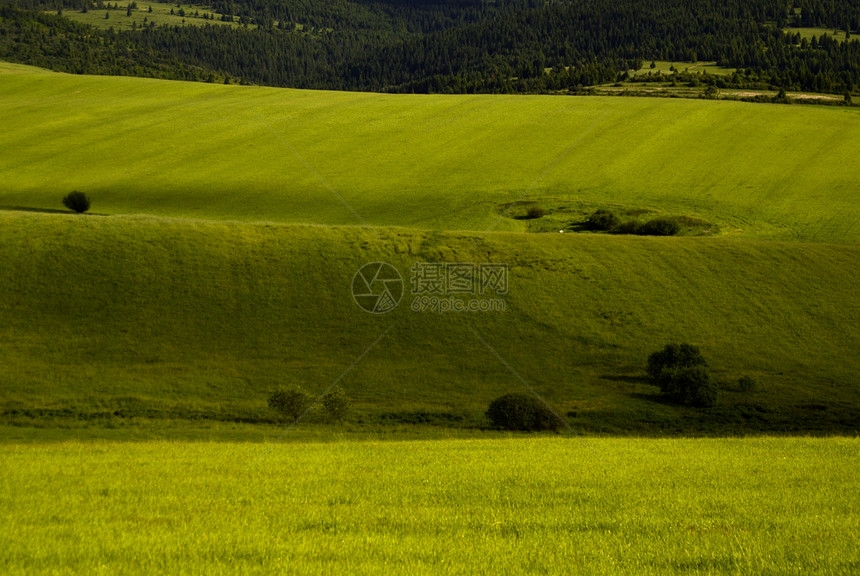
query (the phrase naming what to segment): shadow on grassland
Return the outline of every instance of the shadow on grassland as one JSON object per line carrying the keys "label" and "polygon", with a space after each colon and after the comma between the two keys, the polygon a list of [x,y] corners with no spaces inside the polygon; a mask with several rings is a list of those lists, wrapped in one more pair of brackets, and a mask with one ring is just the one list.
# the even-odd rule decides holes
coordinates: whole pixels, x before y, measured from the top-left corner
{"label": "shadow on grassland", "polygon": [[[75,215],[76,213],[70,210],[40,208],[20,206],[0,206],[0,211],[30,212],[33,213],[58,214],[62,214]],[[87,215],[94,216],[105,216],[108,214],[103,214],[91,212],[87,212]]]}

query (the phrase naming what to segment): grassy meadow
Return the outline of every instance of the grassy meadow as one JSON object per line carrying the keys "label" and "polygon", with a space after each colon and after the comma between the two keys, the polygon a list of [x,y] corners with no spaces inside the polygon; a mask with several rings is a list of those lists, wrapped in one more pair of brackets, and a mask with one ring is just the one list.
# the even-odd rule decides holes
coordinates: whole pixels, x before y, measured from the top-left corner
{"label": "grassy meadow", "polygon": [[[858,349],[856,164],[850,135],[860,129],[855,110],[755,106],[739,103],[597,98],[391,96],[235,87],[121,78],[76,77],[5,64],[0,75],[0,108],[6,129],[0,135],[0,223],[0,375],[4,421],[23,427],[47,421],[80,431],[155,419],[278,425],[264,400],[273,389],[292,382],[319,393],[337,378],[357,404],[349,425],[357,428],[422,423],[481,428],[486,402],[503,393],[532,386],[577,430],[602,433],[724,433],[856,430]],[[413,312],[409,272],[416,262],[494,262],[508,265],[510,290],[502,313]],[[724,390],[721,409],[702,411],[665,404],[644,376],[645,358],[668,341],[690,341],[701,346]],[[577,233],[580,223],[598,206],[635,214],[697,216],[704,224],[687,237],[663,238]],[[351,299],[350,286],[357,269],[370,261],[390,262],[407,282],[405,302],[387,316],[368,315]],[[93,213],[82,217],[57,209],[63,192],[81,189],[94,199]],[[740,394],[736,382],[744,374],[762,380],[761,391]],[[537,221],[519,218],[524,206],[541,205],[548,213]]]}
{"label": "grassy meadow", "polygon": [[821,28],[800,27],[802,28],[788,28],[784,29],[785,32],[791,34],[800,34],[802,39],[810,40],[814,37],[820,39],[826,35],[839,42],[844,42],[846,39],[846,30]]}
{"label": "grassy meadow", "polygon": [[363,224],[449,230],[526,230],[524,222],[499,217],[499,207],[524,198],[584,212],[604,207],[691,216],[715,223],[725,234],[751,238],[856,244],[860,236],[856,213],[857,143],[860,139],[860,109],[766,106],[737,102],[599,97],[385,95],[319,92],[121,78],[71,76],[0,64],[0,174],[0,207],[59,209],[61,195],[76,188],[94,197],[94,212],[113,214],[142,213],[193,218],[341,225]]}
{"label": "grassy meadow", "polygon": [[664,74],[671,74],[675,71],[682,72],[688,71],[692,73],[703,72],[716,75],[730,75],[737,70],[734,68],[718,66],[716,62],[699,62],[665,61],[657,60],[653,62],[655,67],[651,69],[651,62],[645,62],[641,68],[632,74],[634,78],[637,76],[660,72]]}
{"label": "grassy meadow", "polygon": [[[857,428],[858,256],[856,140],[860,134],[857,110],[673,100],[483,96],[458,97],[334,93],[57,74],[17,65],[0,65],[0,172],[0,333],[2,412],[6,422],[25,427],[46,421],[76,429],[123,425],[138,418],[278,425],[264,400],[273,389],[293,382],[318,393],[337,379],[357,404],[350,425],[357,428],[418,423],[480,429],[487,401],[505,392],[533,386],[579,431],[641,434],[853,431]],[[418,262],[490,262],[508,265],[510,290],[500,313],[441,313],[413,311],[409,271]],[[704,412],[661,402],[643,373],[647,355],[671,340],[699,344],[724,389],[721,408]],[[352,278],[363,263],[390,262],[407,282],[404,302],[389,315],[367,315],[350,294]],[[682,216],[697,224],[679,238],[633,237],[580,232],[584,218],[599,207],[639,217]],[[59,209],[62,195],[75,188],[93,197],[93,213],[81,217]],[[758,392],[740,393],[736,380],[748,374],[764,383]],[[526,206],[546,209],[540,219],[521,219]]]}
{"label": "grassy meadow", "polygon": [[[0,574],[397,573],[408,574],[851,574],[860,568],[857,549],[860,338],[857,109],[744,104],[739,102],[603,97],[424,96],[335,93],[68,75],[0,64]],[[509,268],[500,312],[440,312],[413,308],[411,267],[426,262],[498,263]],[[645,377],[646,356],[672,340],[700,345],[722,390],[718,407],[701,409],[667,403]],[[488,429],[484,410],[500,394],[533,391],[565,420],[560,434],[508,434]],[[265,405],[269,393],[293,383],[319,395],[335,382],[355,403],[345,422],[333,423],[316,410],[292,428]],[[387,315],[360,310],[351,292],[356,272],[368,262],[389,262],[405,280],[404,300]],[[584,233],[582,223],[598,207],[636,218],[681,217],[690,224],[675,238]],[[92,213],[79,216],[63,209],[59,199],[73,189],[92,197]],[[737,381],[746,374],[759,379],[759,390],[742,392]],[[522,218],[532,206],[546,210],[541,218]]]}
{"label": "grassy meadow", "polygon": [[[135,0],[118,0],[110,3],[103,8],[92,8],[85,12],[67,9],[62,11],[62,16],[74,21],[101,29],[129,30],[149,26],[153,24],[157,26],[214,25],[240,26],[236,17],[235,22],[226,22],[221,20],[222,14],[213,11],[209,6],[197,4],[183,4],[181,8],[186,15],[181,15],[177,3],[155,2],[137,2],[137,8],[132,8],[130,16],[127,9]],[[50,13],[57,14],[56,10]]]}
{"label": "grassy meadow", "polygon": [[[338,227],[203,221],[137,216],[87,216],[0,211],[0,270],[0,341],[5,361],[0,369],[6,415],[23,424],[46,417],[72,420],[66,425],[89,426],[135,417],[270,421],[265,398],[280,385],[291,382],[320,393],[381,336],[358,367],[345,375],[341,383],[366,417],[423,410],[457,416],[456,425],[478,425],[488,401],[502,393],[524,389],[522,382],[494,357],[498,353],[529,383],[580,429],[607,432],[629,430],[657,434],[693,429],[737,433],[760,429],[778,431],[856,428],[856,350],[860,341],[855,277],[860,255],[858,247],[701,237],[653,238],[576,234],[428,232],[403,228]],[[509,288],[503,312],[447,313],[413,311],[408,286],[412,265],[422,261],[499,262],[509,265]],[[646,356],[670,340],[697,342],[726,388],[724,411],[715,413],[663,404],[643,375]],[[408,282],[403,304],[387,315],[371,315],[358,308],[349,291],[354,274],[365,262],[389,261]],[[758,394],[738,393],[736,380],[749,373],[765,383]]]}
{"label": "grassy meadow", "polygon": [[22,446],[0,445],[0,519],[0,570],[6,573],[97,574],[327,573],[374,574],[851,574],[860,566],[855,536],[859,529],[858,439],[809,439],[675,440],[504,438],[489,440],[441,440],[420,442],[238,443],[69,443]]}

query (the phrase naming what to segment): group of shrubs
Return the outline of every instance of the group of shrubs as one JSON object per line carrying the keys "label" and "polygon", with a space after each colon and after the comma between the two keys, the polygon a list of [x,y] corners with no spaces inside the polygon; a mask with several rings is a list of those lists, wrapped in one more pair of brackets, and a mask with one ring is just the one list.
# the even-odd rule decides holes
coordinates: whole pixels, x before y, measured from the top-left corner
{"label": "group of shrubs", "polygon": [[[652,381],[660,387],[661,394],[670,401],[700,407],[713,407],[719,402],[720,389],[698,347],[688,344],[668,344],[661,350],[653,353],[649,356],[646,370]],[[756,378],[747,375],[738,379],[738,388],[741,392],[750,393],[757,391],[761,385]]]}
{"label": "group of shrubs", "polygon": [[[672,343],[648,356],[646,372],[659,389],[661,396],[670,402],[702,408],[711,408],[719,403],[720,389],[708,365],[699,348],[690,344],[676,344]],[[487,418],[494,427],[514,431],[524,431],[557,430],[563,420],[536,396],[522,394],[507,394],[492,401],[486,413]],[[748,394],[759,389],[759,381],[752,376],[743,376],[738,381],[739,390]]]}
{"label": "group of shrubs", "polygon": [[[659,387],[661,396],[671,402],[708,409],[718,404],[720,396],[720,389],[705,359],[697,345],[672,343],[648,356],[646,371],[651,380]],[[497,398],[490,403],[485,415],[493,427],[513,431],[556,431],[564,422],[545,402],[535,395],[510,393]],[[290,421],[296,422],[315,405],[313,396],[297,385],[273,393],[268,400],[268,405]],[[351,409],[352,403],[339,386],[323,395],[320,403],[325,414],[333,421],[343,422]],[[738,380],[738,390],[747,393],[755,392],[759,387],[758,379],[745,375]]]}
{"label": "group of shrubs", "polygon": [[[711,407],[717,404],[719,397],[719,389],[712,376],[706,361],[697,347],[689,344],[669,344],[665,348],[650,355],[648,359],[647,373],[660,388],[663,397],[673,402],[699,407]],[[535,396],[514,393],[502,396],[492,401],[486,413],[487,418],[494,427],[514,431],[526,431],[557,430],[561,420],[545,403]],[[742,379],[742,389],[746,380]]]}
{"label": "group of shrubs", "polygon": [[[524,394],[512,393],[499,397],[490,403],[486,416],[494,427],[515,431],[526,431],[557,430],[561,421],[545,403],[536,397]],[[313,396],[299,386],[293,386],[275,391],[268,399],[268,406],[288,421],[294,423],[312,409],[315,403]],[[351,409],[352,403],[345,393],[339,386],[322,396],[320,404],[324,412],[331,421],[343,422]]]}
{"label": "group of shrubs", "polygon": [[[694,219],[683,217],[672,218],[666,217],[656,218],[643,222],[633,219],[623,221],[614,213],[608,210],[600,209],[589,216],[584,225],[586,229],[594,231],[604,231],[615,234],[625,234],[649,236],[670,236],[678,234],[682,228],[681,221]],[[547,210],[534,204],[514,218],[528,220],[541,218],[547,215]],[[704,222],[695,221],[700,224]]]}
{"label": "group of shrubs", "polygon": [[[292,387],[279,390],[272,394],[268,400],[268,406],[294,423],[314,406],[314,397],[298,385]],[[351,408],[351,401],[341,387],[336,387],[323,395],[320,403],[324,412],[331,420],[343,422]]]}
{"label": "group of shrubs", "polygon": [[600,209],[591,214],[586,222],[586,227],[591,230],[598,231],[605,231],[616,234],[626,234],[660,236],[669,236],[677,234],[681,229],[680,223],[670,218],[656,218],[642,223],[635,220],[622,221],[613,212]]}
{"label": "group of shrubs", "polygon": [[699,407],[710,407],[716,405],[719,399],[719,389],[713,378],[709,367],[698,347],[688,344],[668,344],[662,350],[652,353],[648,358],[646,370],[649,376],[660,388],[662,396],[672,401]]}

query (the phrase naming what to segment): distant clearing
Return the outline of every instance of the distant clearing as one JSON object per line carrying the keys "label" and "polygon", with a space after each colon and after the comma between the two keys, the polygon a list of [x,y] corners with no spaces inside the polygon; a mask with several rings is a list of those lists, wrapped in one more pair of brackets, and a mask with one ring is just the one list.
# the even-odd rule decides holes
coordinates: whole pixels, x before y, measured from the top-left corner
{"label": "distant clearing", "polygon": [[[127,15],[127,10],[132,1],[128,0],[118,0],[108,3],[102,8],[90,7],[86,13],[78,9],[62,9],[62,16],[74,21],[103,29],[131,30],[135,24],[137,29],[154,24],[158,26],[208,25],[206,24],[219,25],[240,26],[237,16],[234,21],[223,21],[221,13],[214,12],[210,6],[194,4],[182,4],[181,8],[176,2],[137,2],[137,7],[132,9],[131,14]],[[248,28],[256,28],[253,24]],[[151,6],[153,12],[148,12]],[[57,14],[56,10],[50,13]]]}
{"label": "distant clearing", "polygon": [[846,31],[844,30],[823,28],[785,28],[784,31],[788,34],[800,34],[801,39],[811,40],[814,36],[820,40],[824,36],[829,36],[833,39],[839,42],[844,42],[846,39]]}
{"label": "distant clearing", "polygon": [[692,62],[670,61],[654,61],[655,67],[651,69],[651,62],[645,61],[641,69],[633,73],[634,77],[647,74],[660,72],[664,74],[671,74],[676,71],[679,72],[703,73],[719,75],[730,75],[737,70],[734,68],[717,66],[716,62]]}

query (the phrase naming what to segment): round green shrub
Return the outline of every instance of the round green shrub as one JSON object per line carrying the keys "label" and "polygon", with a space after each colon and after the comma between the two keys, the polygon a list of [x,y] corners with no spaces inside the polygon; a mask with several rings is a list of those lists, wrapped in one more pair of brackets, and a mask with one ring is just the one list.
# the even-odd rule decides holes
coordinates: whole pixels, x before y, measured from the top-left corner
{"label": "round green shrub", "polygon": [[522,431],[558,430],[558,419],[543,402],[532,396],[524,394],[512,393],[500,397],[492,401],[485,414],[493,425],[506,430]]}
{"label": "round green shrub", "polygon": [[619,218],[613,213],[609,211],[600,209],[590,215],[586,223],[587,228],[591,230],[601,230],[606,231],[611,229],[619,224]]}
{"label": "round green shrub", "polygon": [[336,421],[341,422],[345,419],[351,407],[351,402],[342,388],[338,387],[325,395],[322,400],[323,409],[329,417]]}
{"label": "round green shrub", "polygon": [[671,371],[679,368],[699,365],[708,366],[700,350],[697,346],[685,343],[680,344],[674,343],[669,343],[661,350],[654,352],[648,357],[646,370],[649,376],[657,382],[667,379],[670,375]]}
{"label": "round green shrub", "polygon": [[719,390],[712,378],[710,370],[698,347],[688,344],[674,344],[667,344],[662,350],[649,354],[646,371],[659,387],[663,396],[675,402],[702,407],[708,407],[716,404],[719,397]]}
{"label": "round green shrub", "polygon": [[311,396],[299,386],[295,386],[288,389],[284,389],[277,391],[270,396],[268,400],[269,407],[277,411],[283,415],[294,420],[298,419],[307,409],[313,400]]}
{"label": "round green shrub", "polygon": [[681,367],[673,371],[671,379],[671,387],[678,396],[679,400],[685,404],[700,407],[711,407],[716,405],[719,399],[719,389],[711,376],[710,369],[703,365]]}
{"label": "round green shrub", "polygon": [[77,213],[83,213],[90,209],[90,200],[84,192],[74,191],[65,196],[63,199],[63,205]]}

